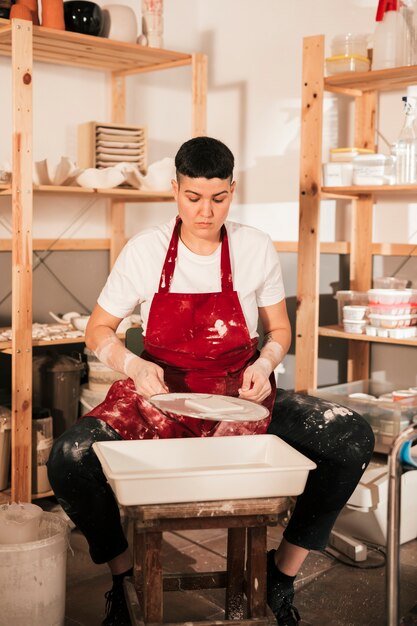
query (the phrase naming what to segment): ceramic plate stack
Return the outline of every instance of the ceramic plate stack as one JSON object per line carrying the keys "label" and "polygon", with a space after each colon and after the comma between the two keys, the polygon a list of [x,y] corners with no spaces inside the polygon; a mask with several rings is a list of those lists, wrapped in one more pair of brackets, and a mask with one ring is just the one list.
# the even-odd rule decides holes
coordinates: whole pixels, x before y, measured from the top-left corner
{"label": "ceramic plate stack", "polygon": [[142,172],[146,172],[146,133],[143,127],[128,126],[94,122],[90,122],[79,126],[79,139],[78,162],[82,168],[104,168],[117,166],[121,163],[129,163],[138,167]]}

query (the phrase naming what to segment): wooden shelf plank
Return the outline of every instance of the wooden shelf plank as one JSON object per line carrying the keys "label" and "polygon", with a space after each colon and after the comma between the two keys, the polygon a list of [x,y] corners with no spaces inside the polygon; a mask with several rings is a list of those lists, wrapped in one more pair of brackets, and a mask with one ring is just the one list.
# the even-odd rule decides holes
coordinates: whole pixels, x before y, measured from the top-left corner
{"label": "wooden shelf plank", "polygon": [[[192,65],[192,55],[185,53],[155,48],[141,46],[137,44],[115,41],[110,39],[51,29],[40,26],[33,26],[33,58],[42,62],[114,72],[123,72],[136,69],[144,71],[163,69],[180,65]],[[11,56],[11,24],[9,20],[0,20],[0,55]]]}
{"label": "wooden shelf plank", "polygon": [[[33,347],[75,344],[85,343],[85,339],[84,334],[83,336],[75,337],[64,338],[53,340],[37,339],[33,339],[32,342]],[[0,351],[7,354],[11,354],[12,346],[12,341],[0,340]],[[124,341],[126,335],[118,333],[117,336],[120,339]],[[6,328],[0,328],[0,333],[10,329],[10,327]],[[52,326],[56,326],[56,324],[52,324]]]}
{"label": "wooden shelf plank", "polygon": [[367,92],[368,91],[382,91],[399,89],[411,85],[417,84],[417,66],[410,66],[406,67],[399,67],[381,70],[362,72],[352,72],[326,77],[324,80],[324,86],[325,90],[353,95],[355,91]]}
{"label": "wooden shelf plank", "polygon": [[340,326],[336,325],[319,327],[319,335],[321,336],[332,337],[340,339],[344,339],[377,343],[400,345],[405,345],[417,347],[417,338],[402,339],[398,339],[379,337],[370,336],[363,334],[346,333]]}
{"label": "wooden shelf plank", "polygon": [[[90,196],[95,195],[98,197],[112,199],[119,199],[125,202],[172,202],[174,198],[172,191],[143,191],[135,189],[118,187],[109,189],[96,189],[71,186],[61,186],[33,185],[33,191],[35,195],[46,194],[54,194],[76,196],[76,195],[85,196]],[[0,185],[0,196],[11,196],[11,185]]]}
{"label": "wooden shelf plank", "polygon": [[385,195],[402,195],[415,194],[417,197],[417,185],[374,185],[372,186],[354,186],[344,187],[340,186],[334,187],[322,187],[321,190],[322,194],[330,198],[341,198],[346,197],[350,199],[357,198],[361,196],[372,195],[384,196]]}

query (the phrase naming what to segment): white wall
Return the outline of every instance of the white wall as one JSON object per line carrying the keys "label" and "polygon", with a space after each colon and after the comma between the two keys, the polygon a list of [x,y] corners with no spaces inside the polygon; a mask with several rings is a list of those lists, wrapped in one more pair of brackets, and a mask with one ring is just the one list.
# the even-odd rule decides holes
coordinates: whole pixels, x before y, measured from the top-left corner
{"label": "white wall", "polygon": [[[301,61],[302,38],[307,35],[325,34],[328,45],[333,36],[344,32],[369,33],[373,30],[377,0],[293,0],[286,2],[275,0],[165,0],[165,47],[185,51],[202,51],[209,55],[208,133],[225,141],[236,154],[238,193],[231,217],[266,229],[274,239],[297,240]],[[109,121],[108,81],[100,72],[36,64],[34,83],[34,159],[57,159],[59,155],[77,156],[76,125],[89,120]],[[189,137],[191,127],[190,68],[181,69],[128,79],[128,122],[148,125],[150,162],[167,155],[173,156],[180,143]],[[106,203],[98,202],[75,226],[69,227],[87,203],[83,200],[44,199],[36,198],[34,237],[56,237],[67,229],[65,237],[105,237],[108,228]],[[375,241],[417,242],[417,216],[414,206],[390,202],[381,203],[375,212]],[[10,72],[8,60],[0,58],[0,162],[10,157],[10,136],[11,114],[9,91]],[[349,237],[349,208],[335,210],[334,202],[324,202],[322,212],[322,240]],[[129,235],[152,222],[164,220],[175,212],[172,205],[135,205],[128,208],[127,229]],[[383,96],[381,111],[384,133],[391,141],[395,139],[401,124],[401,93]],[[323,155],[338,142],[340,100],[328,94],[325,103],[325,128]],[[4,237],[11,218],[6,202],[0,202],[0,237]],[[415,351],[406,356],[407,370],[417,371]],[[286,285],[288,296],[295,295],[295,272],[289,272],[291,279]],[[123,0],[122,4],[130,4],[140,21],[140,0]],[[387,369],[383,356],[374,364],[378,371]],[[322,294],[332,294],[330,282],[323,281]],[[342,123],[342,135],[348,136],[351,124],[344,131]],[[396,219],[392,220],[393,203]]]}

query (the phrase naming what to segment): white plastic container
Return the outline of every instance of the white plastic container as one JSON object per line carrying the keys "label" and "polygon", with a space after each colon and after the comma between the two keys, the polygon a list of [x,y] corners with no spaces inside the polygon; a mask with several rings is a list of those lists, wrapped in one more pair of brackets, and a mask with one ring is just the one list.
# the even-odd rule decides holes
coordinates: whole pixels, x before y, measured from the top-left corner
{"label": "white plastic container", "polygon": [[368,36],[364,34],[359,34],[348,33],[341,35],[334,36],[331,42],[331,53],[333,56],[340,55],[348,56],[354,54],[361,55],[367,58],[367,50]]}
{"label": "white plastic container", "polygon": [[260,497],[274,497],[299,494],[303,492],[309,471],[317,467],[313,462],[274,435],[223,436],[222,437],[100,442],[94,443],[93,447],[102,465],[103,470],[120,504],[130,505]]}
{"label": "white plastic container", "polygon": [[382,304],[369,304],[369,311],[371,314],[392,315],[410,315],[412,310],[411,303],[387,304]]}
{"label": "white plastic container", "polygon": [[343,321],[345,322],[362,320],[365,318],[367,311],[367,307],[362,305],[345,305],[343,308]]}
{"label": "white plastic container", "polygon": [[370,70],[370,61],[367,57],[360,55],[339,55],[326,58],[326,67],[327,75],[332,75],[349,72],[364,72]]}
{"label": "white plastic container", "polygon": [[323,164],[323,182],[324,186],[352,186],[353,167],[351,163],[345,162],[332,162],[330,163]]}
{"label": "white plastic container", "polygon": [[346,305],[367,305],[368,301],[368,296],[367,292],[361,292],[350,290],[340,290],[336,292],[334,297],[337,301],[338,319],[338,324],[341,326],[343,323],[343,307]]}
{"label": "white plastic container", "polygon": [[397,10],[389,10],[384,13],[382,20],[376,22],[373,40],[372,70],[377,70],[395,67],[403,64],[401,39],[403,38],[403,18]]}
{"label": "white plastic container", "polygon": [[393,182],[393,158],[382,154],[370,154],[366,155],[359,155],[354,158],[352,162],[353,166],[353,185],[357,185],[366,186],[390,184]]}
{"label": "white plastic container", "polygon": [[409,315],[388,315],[370,314],[369,319],[372,326],[374,326],[389,329],[393,329],[412,326],[416,324],[417,320],[417,316]]}
{"label": "white plastic container", "polygon": [[395,277],[376,277],[373,281],[373,287],[376,289],[399,289],[403,290],[407,287],[408,280]]}
{"label": "white plastic container", "polygon": [[68,524],[56,514],[43,512],[40,523],[39,540],[30,542],[4,545],[0,544],[0,587],[1,593],[0,626],[63,626],[65,619],[66,565],[66,556],[68,544]]}
{"label": "white plastic container", "polygon": [[343,320],[343,327],[345,332],[349,333],[358,334],[362,334],[365,332],[365,328],[367,323],[366,320]]}
{"label": "white plastic container", "polygon": [[369,303],[378,304],[395,304],[406,303],[410,302],[412,295],[412,290],[388,289],[371,289],[367,291],[368,295],[368,299]]}
{"label": "white plastic container", "polygon": [[[387,539],[387,511],[388,489],[388,466],[369,467],[364,473],[358,485],[337,519],[335,529],[351,536],[380,545],[385,547]],[[417,491],[417,471],[408,471],[403,474],[401,480],[401,510],[400,543],[402,544],[417,537],[417,499],[415,495]]]}

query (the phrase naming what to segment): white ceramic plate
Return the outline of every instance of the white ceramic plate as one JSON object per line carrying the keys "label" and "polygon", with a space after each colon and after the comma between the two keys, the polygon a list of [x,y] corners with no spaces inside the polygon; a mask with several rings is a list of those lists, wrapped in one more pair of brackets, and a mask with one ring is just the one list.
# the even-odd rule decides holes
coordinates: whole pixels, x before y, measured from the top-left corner
{"label": "white ceramic plate", "polygon": [[256,403],[238,398],[228,396],[196,393],[170,393],[168,394],[160,394],[152,396],[149,400],[156,408],[163,412],[168,412],[173,414],[215,421],[232,421],[236,422],[259,421],[266,418],[269,413],[265,407]]}

